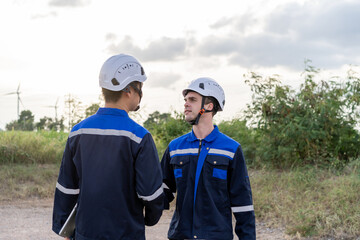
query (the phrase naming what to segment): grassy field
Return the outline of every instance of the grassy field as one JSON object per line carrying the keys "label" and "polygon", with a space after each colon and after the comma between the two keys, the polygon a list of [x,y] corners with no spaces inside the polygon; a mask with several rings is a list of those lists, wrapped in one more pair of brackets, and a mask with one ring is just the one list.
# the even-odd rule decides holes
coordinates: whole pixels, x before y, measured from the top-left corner
{"label": "grassy field", "polygon": [[66,133],[51,132],[47,131],[37,132],[13,131],[8,131],[4,132],[0,132],[0,164],[18,163],[25,164],[34,163],[38,164],[42,164],[57,163],[61,161],[62,156],[67,138],[68,134]]}
{"label": "grassy field", "polygon": [[[249,169],[250,178],[252,186],[255,210],[257,219],[274,226],[283,226],[288,234],[294,235],[318,237],[334,237],[338,239],[357,239],[360,235],[360,159],[350,163],[344,170],[338,171],[321,169],[311,166],[289,170],[261,169]],[[53,198],[54,191],[62,154],[67,137],[66,133],[36,132],[0,132],[0,201],[20,199],[39,198]]]}
{"label": "grassy field", "polygon": [[48,131],[40,132],[6,131],[8,132],[0,132],[0,201],[8,200],[33,198],[48,198],[53,196],[55,186],[61,160],[68,134],[67,133],[47,132]]}

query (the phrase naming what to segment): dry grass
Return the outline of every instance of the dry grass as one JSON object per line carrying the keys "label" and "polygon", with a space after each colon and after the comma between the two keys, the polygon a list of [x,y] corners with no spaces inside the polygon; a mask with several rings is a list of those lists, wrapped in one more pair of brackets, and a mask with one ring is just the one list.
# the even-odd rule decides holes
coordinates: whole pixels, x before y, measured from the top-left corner
{"label": "dry grass", "polygon": [[2,165],[0,169],[0,201],[4,201],[33,198],[49,198],[53,197],[56,182],[59,169],[59,165],[57,164],[36,165],[34,164],[29,165],[17,164],[13,164],[9,165]]}
{"label": "dry grass", "polygon": [[360,236],[360,176],[358,171],[354,171],[346,174],[340,173],[336,174],[328,170],[323,170],[311,167],[301,169],[285,171],[267,170],[259,170],[254,172],[251,177],[255,209],[257,218],[264,220],[275,226],[285,226],[287,233],[294,236],[334,237],[337,239],[353,239]]}

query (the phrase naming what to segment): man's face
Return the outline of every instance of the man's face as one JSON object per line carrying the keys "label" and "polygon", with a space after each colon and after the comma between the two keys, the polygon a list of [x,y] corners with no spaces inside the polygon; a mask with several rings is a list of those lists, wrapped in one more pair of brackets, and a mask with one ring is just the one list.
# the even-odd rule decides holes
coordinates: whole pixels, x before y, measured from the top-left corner
{"label": "man's face", "polygon": [[202,101],[202,96],[199,94],[195,92],[191,92],[191,90],[184,98],[185,103],[184,106],[184,110],[185,120],[188,122],[196,118],[200,110]]}

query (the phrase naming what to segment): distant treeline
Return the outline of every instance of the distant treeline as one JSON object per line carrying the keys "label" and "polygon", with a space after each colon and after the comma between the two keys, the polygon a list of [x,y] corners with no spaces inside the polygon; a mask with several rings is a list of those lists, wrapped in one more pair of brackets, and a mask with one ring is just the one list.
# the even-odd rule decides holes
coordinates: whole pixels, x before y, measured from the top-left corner
{"label": "distant treeline", "polygon": [[[242,118],[227,121],[223,121],[218,124],[220,130],[240,143],[243,149],[246,160],[251,166],[256,167],[267,165],[277,168],[289,168],[297,166],[312,165],[334,168],[341,168],[350,162],[359,158],[360,154],[360,135],[359,130],[360,110],[360,79],[355,71],[349,70],[346,79],[331,78],[326,80],[315,80],[318,76],[319,71],[313,67],[307,65],[304,74],[304,81],[296,92],[288,86],[282,84],[278,77],[263,77],[255,73],[249,73],[245,78],[253,93],[252,102],[248,104]],[[4,132],[0,133],[0,162],[56,162],[60,161],[66,138],[64,133],[44,133],[43,130],[33,134]],[[151,133],[155,141],[160,158],[171,140],[191,131],[191,126],[184,121],[184,115],[180,113],[160,113],[156,111],[149,116],[144,125]],[[85,110],[87,116],[95,113],[99,105],[95,104]]]}

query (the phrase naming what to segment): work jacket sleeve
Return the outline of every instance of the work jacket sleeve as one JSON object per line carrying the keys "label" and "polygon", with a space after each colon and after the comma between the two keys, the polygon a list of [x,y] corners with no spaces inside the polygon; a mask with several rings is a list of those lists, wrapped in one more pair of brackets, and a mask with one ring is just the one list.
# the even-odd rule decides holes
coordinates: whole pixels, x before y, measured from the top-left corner
{"label": "work jacket sleeve", "polygon": [[70,141],[68,138],[66,145],[61,164],[58,179],[56,185],[54,201],[53,212],[52,230],[58,234],[63,225],[70,214],[77,201],[79,193],[79,178],[77,173],[76,168],[72,159],[72,155],[70,145]]}
{"label": "work jacket sleeve", "polygon": [[155,145],[152,137],[149,133],[145,135],[140,143],[138,152],[135,161],[136,189],[138,197],[141,199],[145,208],[145,225],[150,226],[155,225],[159,220],[162,214],[163,206],[163,200],[164,196],[162,186],[162,176],[160,164]]}
{"label": "work jacket sleeve", "polygon": [[235,154],[233,159],[230,164],[229,183],[229,192],[231,204],[231,208],[234,215],[236,219],[235,231],[240,240],[244,239],[249,240],[256,239],[255,222],[255,217],[250,182],[241,146],[239,146]]}
{"label": "work jacket sleeve", "polygon": [[174,175],[173,170],[170,164],[170,157],[169,148],[167,148],[163,156],[161,161],[161,165],[163,176],[163,186],[165,195],[164,204],[164,209],[169,209],[170,207],[170,202],[173,201],[176,190],[176,184]]}

